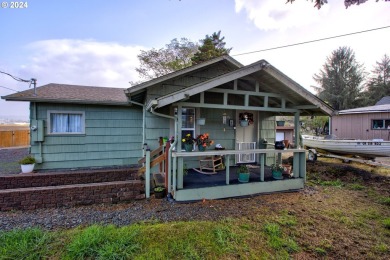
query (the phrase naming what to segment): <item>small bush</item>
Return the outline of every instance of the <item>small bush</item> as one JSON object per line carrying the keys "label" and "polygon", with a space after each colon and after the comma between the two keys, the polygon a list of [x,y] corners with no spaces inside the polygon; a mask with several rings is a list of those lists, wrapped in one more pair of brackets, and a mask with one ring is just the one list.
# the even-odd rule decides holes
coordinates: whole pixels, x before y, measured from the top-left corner
{"label": "small bush", "polygon": [[25,165],[30,164],[35,164],[36,161],[34,157],[30,156],[28,156],[24,158],[19,161],[19,164]]}

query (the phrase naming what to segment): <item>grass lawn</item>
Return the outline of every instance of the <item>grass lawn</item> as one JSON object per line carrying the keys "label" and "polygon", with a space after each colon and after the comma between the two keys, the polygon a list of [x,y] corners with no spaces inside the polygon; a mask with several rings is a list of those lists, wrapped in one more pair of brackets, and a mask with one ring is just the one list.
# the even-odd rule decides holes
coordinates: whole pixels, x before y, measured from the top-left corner
{"label": "grass lawn", "polygon": [[[221,220],[209,221],[163,222],[151,221],[122,227],[96,225],[65,230],[47,231],[35,228],[22,230],[0,231],[0,259],[176,259],[319,259],[390,259],[390,178],[388,170],[379,168],[361,169],[357,164],[347,165],[341,164],[328,159],[321,159],[316,166],[308,165],[308,180],[305,190],[298,192],[255,196],[250,200],[260,200],[265,203],[245,208],[245,199],[242,200],[242,208],[249,212],[245,217],[227,218]],[[367,171],[373,173],[368,180],[366,175]]]}

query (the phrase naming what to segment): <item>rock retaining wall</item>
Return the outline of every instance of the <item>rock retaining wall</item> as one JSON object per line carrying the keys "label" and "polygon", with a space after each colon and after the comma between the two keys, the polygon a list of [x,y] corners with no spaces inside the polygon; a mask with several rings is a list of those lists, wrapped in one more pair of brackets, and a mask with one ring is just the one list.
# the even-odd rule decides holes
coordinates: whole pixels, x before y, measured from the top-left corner
{"label": "rock retaining wall", "polygon": [[10,175],[0,175],[0,211],[17,210],[24,210],[41,208],[68,207],[83,205],[106,203],[115,203],[145,198],[145,192],[144,183],[140,180],[136,180],[137,176],[137,169],[121,169],[119,170],[103,170],[57,173],[41,173]]}

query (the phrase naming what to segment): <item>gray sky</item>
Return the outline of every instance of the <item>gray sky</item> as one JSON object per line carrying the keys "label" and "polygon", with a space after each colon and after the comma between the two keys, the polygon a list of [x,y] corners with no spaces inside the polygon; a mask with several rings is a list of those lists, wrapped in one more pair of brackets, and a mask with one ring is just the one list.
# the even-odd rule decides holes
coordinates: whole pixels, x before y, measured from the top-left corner
{"label": "gray sky", "polygon": [[[24,79],[38,78],[38,86],[50,83],[57,83],[126,88],[130,86],[127,82],[139,80],[135,69],[138,65],[137,54],[142,50],[163,47],[173,39],[185,37],[195,41],[220,30],[226,41],[228,47],[232,47],[231,55],[245,65],[261,59],[265,59],[288,76],[312,92],[311,85],[316,85],[311,76],[319,71],[332,51],[342,46],[348,46],[355,52],[357,61],[364,64],[367,72],[371,71],[376,61],[380,61],[385,53],[390,55],[390,28],[280,49],[235,56],[239,54],[377,28],[390,26],[390,2],[372,0],[362,5],[345,8],[343,1],[331,1],[318,11],[311,1],[296,1],[292,4],[285,4],[286,0],[238,0],[234,1],[180,0],[109,1],[91,0],[78,1],[72,0],[30,0],[24,9],[0,8],[0,21],[2,25],[0,70]],[[0,100],[0,117],[9,116],[23,116],[28,118],[28,104],[23,102],[7,102]],[[10,77],[0,73],[0,96],[15,93],[5,87],[20,91],[28,89],[28,84],[15,81]]]}

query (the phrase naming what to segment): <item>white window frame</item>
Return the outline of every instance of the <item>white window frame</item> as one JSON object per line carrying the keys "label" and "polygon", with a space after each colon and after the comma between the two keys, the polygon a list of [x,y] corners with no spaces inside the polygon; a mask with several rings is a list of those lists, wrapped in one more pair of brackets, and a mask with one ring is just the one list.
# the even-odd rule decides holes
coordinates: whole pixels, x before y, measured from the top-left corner
{"label": "white window frame", "polygon": [[[76,135],[85,134],[85,111],[73,111],[55,110],[48,110],[47,113],[47,134],[50,135]],[[51,114],[80,114],[81,116],[81,132],[54,132],[56,133],[51,132]]]}

